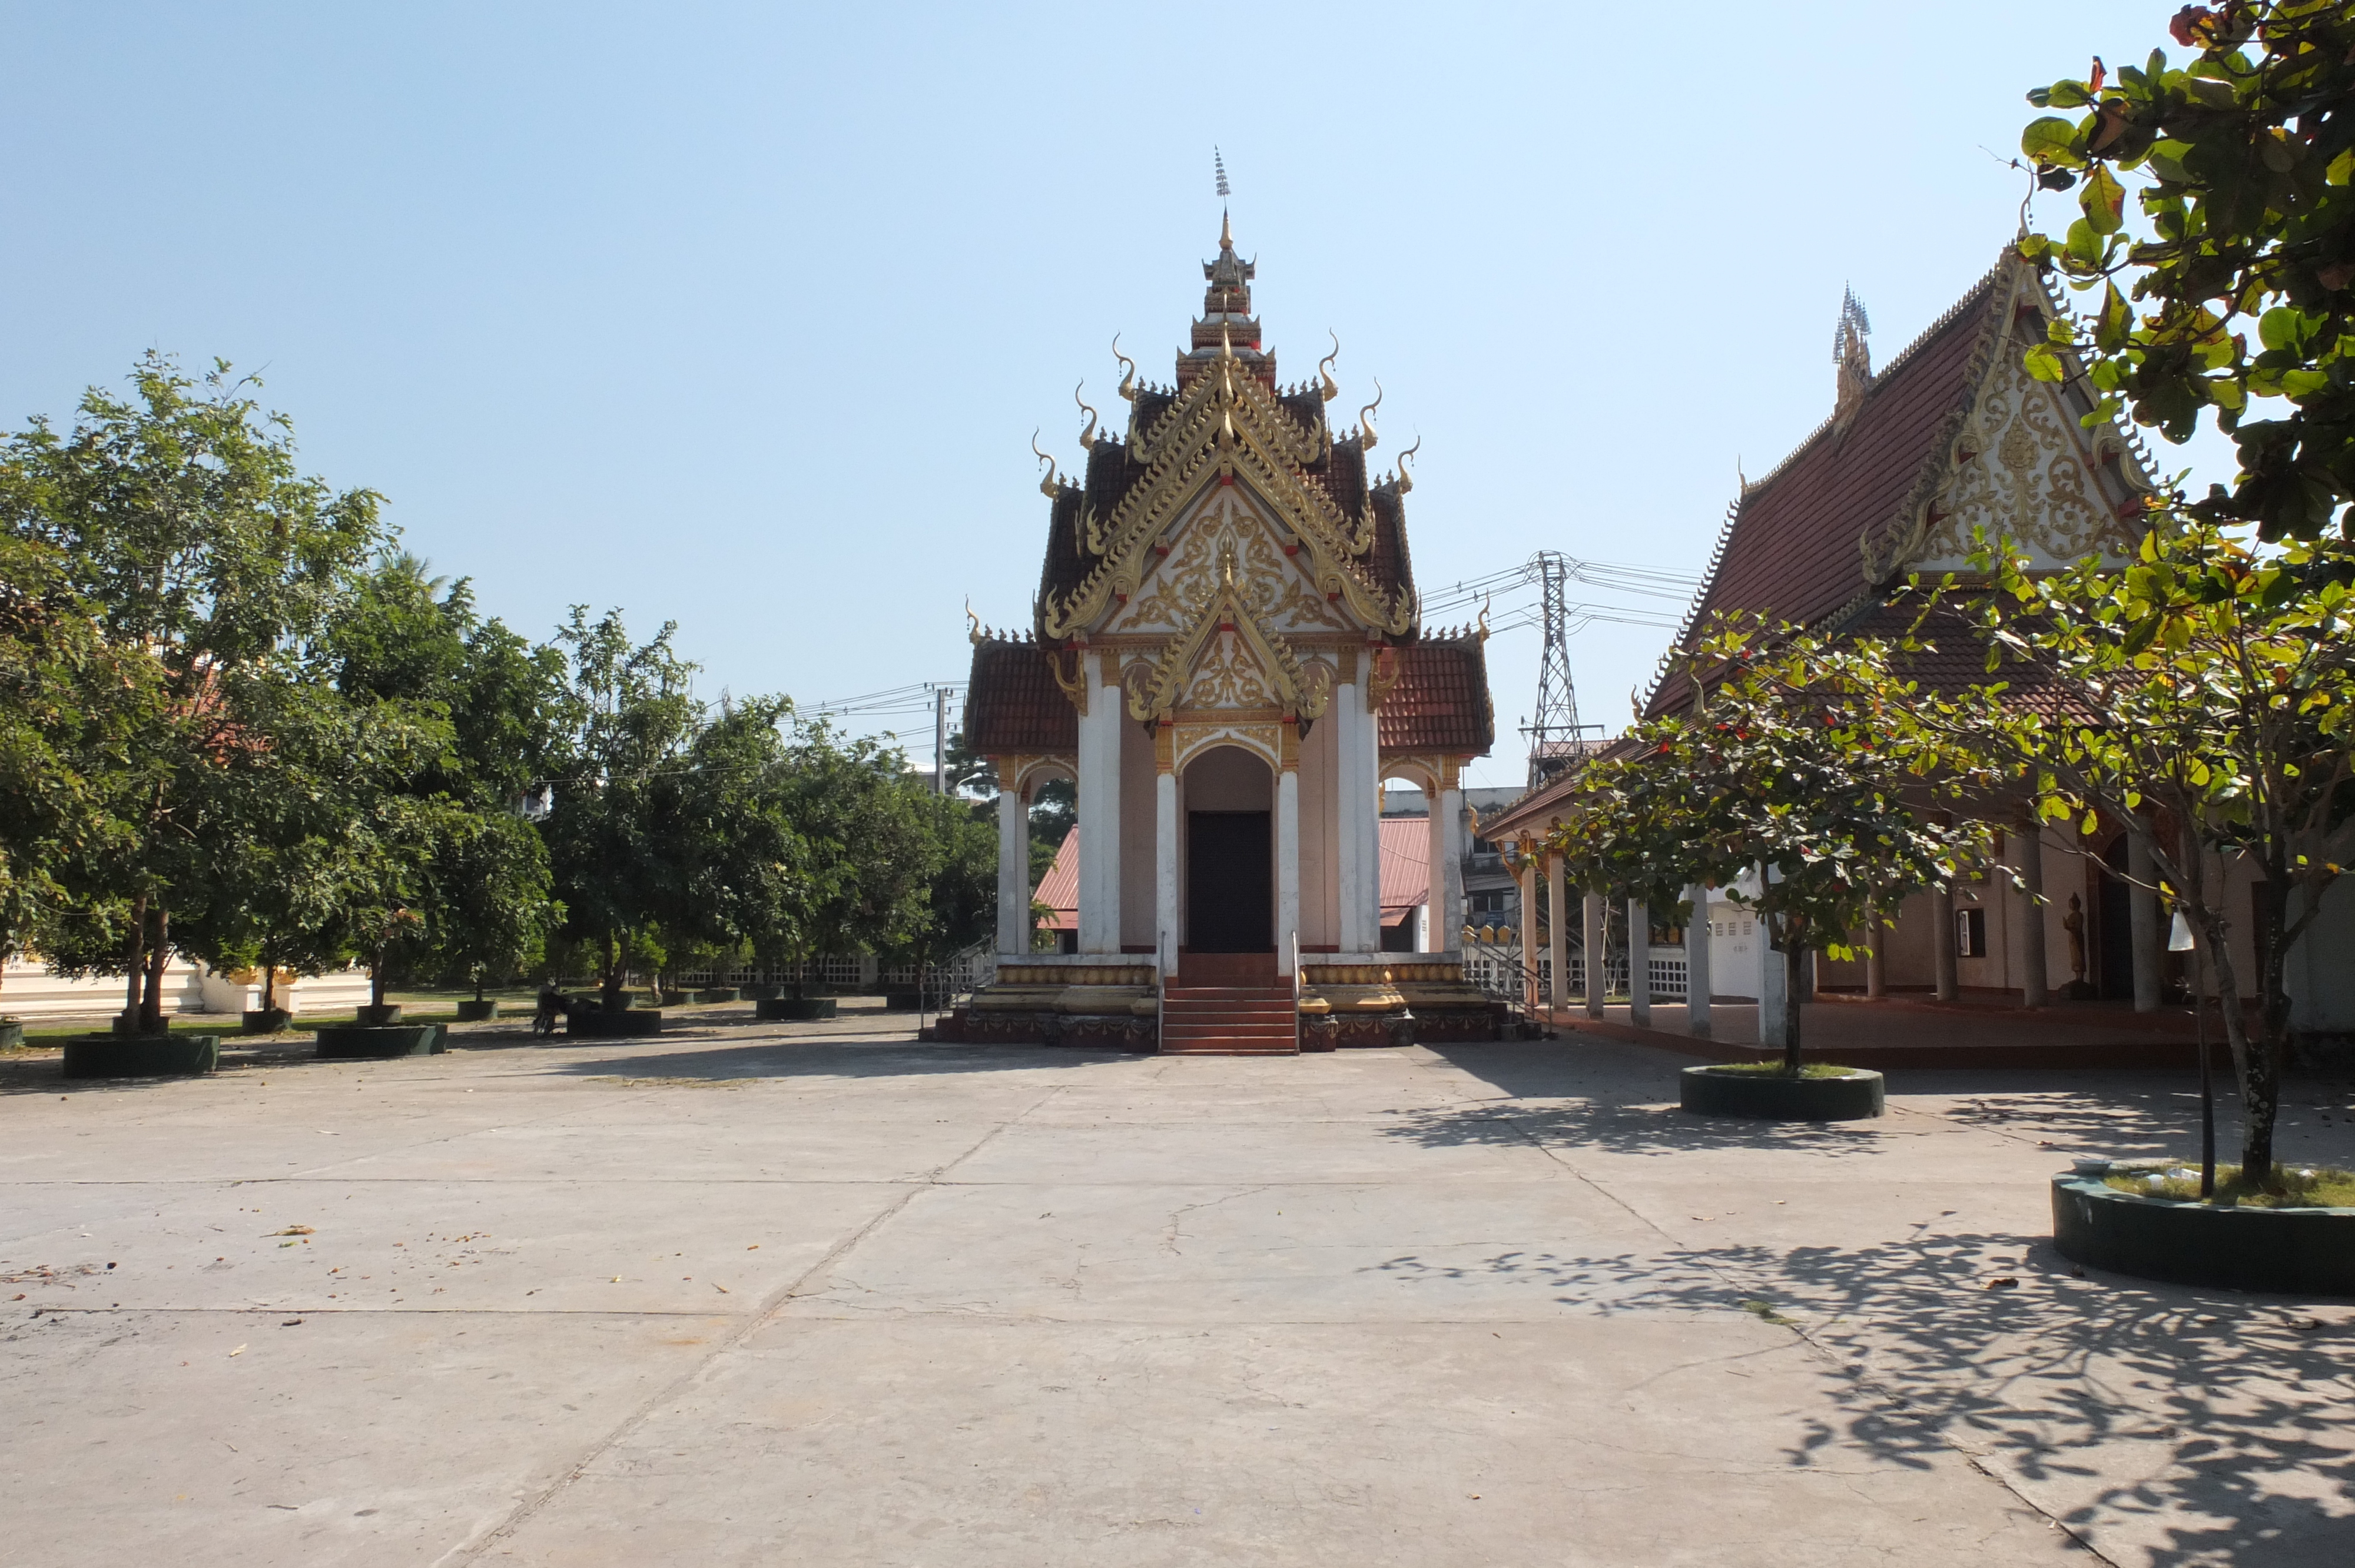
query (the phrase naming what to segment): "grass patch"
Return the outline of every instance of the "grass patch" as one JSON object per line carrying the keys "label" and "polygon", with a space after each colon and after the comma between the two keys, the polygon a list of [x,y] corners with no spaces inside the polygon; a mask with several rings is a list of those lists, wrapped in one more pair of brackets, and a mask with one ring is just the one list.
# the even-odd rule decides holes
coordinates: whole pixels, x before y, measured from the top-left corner
{"label": "grass patch", "polygon": [[[2228,1207],[2278,1208],[2305,1207],[2355,1207],[2355,1172],[2330,1168],[2275,1164],[2275,1175],[2283,1192],[2271,1193],[2243,1180],[2240,1166],[2219,1164],[2213,1204]],[[2105,1178],[2105,1185],[2120,1192],[2179,1201],[2200,1201],[2198,1168],[2178,1166],[2160,1171],[2114,1173]],[[2153,1174],[2161,1178],[2155,1183],[2146,1179]]]}
{"label": "grass patch", "polygon": [[[1782,1076],[1792,1076],[1783,1061],[1752,1062],[1712,1065],[1712,1071]],[[1828,1063],[1809,1062],[1803,1064],[1796,1076],[1807,1078],[1834,1078],[1849,1076],[1858,1069]]]}
{"label": "grass patch", "polygon": [[1766,1322],[1782,1326],[1796,1326],[1796,1320],[1781,1314],[1771,1301],[1759,1298],[1748,1298],[1739,1303],[1741,1308]]}

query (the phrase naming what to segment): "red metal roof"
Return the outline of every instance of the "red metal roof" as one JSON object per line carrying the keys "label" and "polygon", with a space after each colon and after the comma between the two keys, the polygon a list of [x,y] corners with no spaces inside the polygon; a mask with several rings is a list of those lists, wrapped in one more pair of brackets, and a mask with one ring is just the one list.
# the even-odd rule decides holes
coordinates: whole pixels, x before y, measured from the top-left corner
{"label": "red metal roof", "polygon": [[1380,894],[1382,924],[1393,925],[1427,902],[1429,886],[1429,819],[1425,817],[1391,817],[1380,821]]}
{"label": "red metal roof", "polygon": [[1071,828],[1033,895],[1034,903],[1047,906],[1054,914],[1040,922],[1040,929],[1077,929],[1079,856],[1079,829]]}

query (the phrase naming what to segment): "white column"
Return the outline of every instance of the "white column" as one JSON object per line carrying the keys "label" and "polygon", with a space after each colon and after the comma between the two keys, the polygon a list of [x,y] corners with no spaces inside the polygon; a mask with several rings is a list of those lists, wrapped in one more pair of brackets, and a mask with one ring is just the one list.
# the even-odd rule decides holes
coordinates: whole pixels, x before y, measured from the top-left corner
{"label": "white column", "polygon": [[2157,874],[2154,860],[2147,846],[2137,836],[2129,832],[2127,848],[2127,873],[2137,885],[2130,885],[2127,893],[2132,955],[2132,991],[2135,1012],[2157,1012],[2160,1004],[2162,956],[2160,939],[2160,912],[2155,886]]}
{"label": "white column", "polygon": [[1643,899],[1631,899],[1626,903],[1629,935],[1629,975],[1630,1022],[1638,1027],[1648,1027],[1650,1003],[1648,972],[1649,953],[1647,905]]}
{"label": "white column", "polygon": [[1462,795],[1459,788],[1450,787],[1441,790],[1437,808],[1441,814],[1442,864],[1440,914],[1443,923],[1433,948],[1436,951],[1456,951],[1462,948],[1462,931],[1466,918],[1463,881],[1465,845]]}
{"label": "white column", "polygon": [[1590,1018],[1604,1018],[1607,991],[1607,906],[1602,895],[1588,892],[1582,899],[1582,934],[1586,976],[1585,1012]]}
{"label": "white column", "polygon": [[1526,976],[1526,1005],[1534,1010],[1541,1001],[1538,981],[1540,964],[1538,938],[1538,902],[1540,879],[1537,859],[1533,856],[1520,861],[1517,873],[1520,893],[1520,952]]}
{"label": "white column", "polygon": [[1766,922],[1762,917],[1758,923],[1763,956],[1759,991],[1759,1042],[1762,1045],[1779,1049],[1787,1046],[1785,998],[1787,987],[1787,971],[1784,954],[1770,947]]}
{"label": "white column", "polygon": [[1446,832],[1436,789],[1426,792],[1431,812],[1427,826],[1428,873],[1425,908],[1425,938],[1419,949],[1427,952],[1444,952],[1455,944],[1455,935],[1445,924],[1447,910],[1445,890]]}
{"label": "white column", "polygon": [[1124,694],[1101,666],[1111,657],[1085,654],[1092,687],[1087,713],[1082,716],[1078,794],[1079,828],[1081,832],[1080,946],[1082,952],[1117,954],[1121,947],[1120,808],[1122,726],[1125,720]]}
{"label": "white column", "polygon": [[1567,907],[1564,864],[1560,855],[1549,852],[1544,854],[1547,885],[1548,956],[1552,969],[1549,1000],[1552,1007],[1562,1008],[1568,1006],[1569,969],[1567,959]]}
{"label": "white column", "polygon": [[1277,779],[1275,823],[1276,889],[1276,940],[1279,974],[1289,979],[1293,971],[1293,949],[1300,924],[1301,898],[1299,836],[1299,774],[1295,764],[1279,768]]}
{"label": "white column", "polygon": [[[1369,798],[1368,782],[1359,766],[1363,735],[1369,718],[1359,703],[1360,685],[1353,679],[1337,683],[1327,715],[1336,727],[1336,844],[1337,863],[1338,945],[1344,952],[1365,952],[1379,948],[1379,864],[1367,860],[1361,824],[1368,816],[1379,817],[1379,800]],[[1378,911],[1370,919],[1366,913],[1370,907]]]}
{"label": "white column", "polygon": [[2049,1001],[2041,825],[2031,821],[2025,826],[2016,826],[2007,831],[2007,839],[2024,890],[2020,895],[2021,914],[2019,934],[2022,954],[2022,1006],[2040,1009]]}
{"label": "white column", "polygon": [[1955,900],[1950,887],[1932,893],[1934,995],[1940,1002],[1953,1002],[1958,999],[1957,956],[1955,923]]}
{"label": "white column", "polygon": [[1379,750],[1379,716],[1366,711],[1359,715],[1359,748],[1356,768],[1361,793],[1362,809],[1357,825],[1365,882],[1360,915],[1363,923],[1364,950],[1378,951],[1381,945],[1380,878],[1380,805],[1382,792]]}
{"label": "white column", "polygon": [[1708,887],[1695,884],[1687,890],[1694,912],[1684,934],[1688,972],[1687,995],[1687,1033],[1698,1038],[1709,1038],[1711,1033],[1710,1008],[1712,983],[1710,960],[1712,937]]}
{"label": "white column", "polygon": [[1001,778],[999,798],[999,842],[997,950],[1002,957],[1019,957],[1030,949],[1028,806],[1020,791],[1008,778]]}
{"label": "white column", "polygon": [[1156,779],[1156,960],[1163,983],[1178,973],[1178,874],[1177,777],[1174,771],[1159,770]]}

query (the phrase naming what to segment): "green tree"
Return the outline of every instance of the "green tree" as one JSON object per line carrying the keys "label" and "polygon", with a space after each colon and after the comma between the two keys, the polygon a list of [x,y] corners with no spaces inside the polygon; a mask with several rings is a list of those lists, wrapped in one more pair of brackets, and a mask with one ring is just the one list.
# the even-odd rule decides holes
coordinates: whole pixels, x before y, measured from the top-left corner
{"label": "green tree", "polygon": [[668,809],[704,715],[690,688],[696,666],[678,657],[672,645],[676,623],[666,623],[651,641],[634,646],[618,609],[591,621],[585,607],[575,607],[558,637],[570,659],[567,734],[560,744],[562,761],[552,779],[552,812],[542,826],[565,916],[564,934],[595,954],[607,1008],[621,1007],[635,940],[666,925],[687,926],[687,853],[677,835],[681,821]]}
{"label": "green tree", "polygon": [[1796,628],[1721,622],[1671,664],[1706,699],[1705,705],[1638,724],[1614,755],[1587,765],[1572,814],[1549,841],[1584,887],[1645,898],[1652,909],[1687,922],[1686,887],[1697,882],[1724,889],[1730,900],[1754,908],[1785,969],[1782,1033],[1787,1071],[1800,1070],[1804,961],[1812,948],[1850,958],[1850,934],[1913,892],[1946,887],[1987,850],[1987,831],[1970,820],[1950,821],[1979,770],[1956,770],[1957,751],[1891,713],[1919,694],[1892,670],[1900,647],[1870,641],[1838,643]]}
{"label": "green tree", "polygon": [[128,975],[126,1012],[144,1030],[161,1029],[161,980],[174,907],[200,913],[215,892],[218,844],[239,835],[226,814],[240,797],[222,779],[238,755],[264,745],[274,694],[304,681],[303,652],[348,589],[352,573],[381,537],[376,494],[364,489],[337,492],[297,471],[290,429],[282,416],[264,414],[221,363],[199,383],[152,353],[135,367],[127,398],[94,387],[83,397],[76,428],[62,435],[41,418],[0,442],[0,510],[10,539],[53,567],[52,590],[85,610],[106,650],[105,673],[123,685],[106,696],[103,759],[77,773],[85,827],[59,874],[73,918],[55,925],[49,956],[63,970]]}
{"label": "green tree", "polygon": [[[2272,1183],[2280,1075],[2289,1044],[2288,954],[2316,921],[2325,895],[2355,853],[2355,783],[2350,783],[2350,728],[2355,721],[2355,547],[2336,540],[2255,548],[2210,524],[2153,529],[2126,568],[2092,558],[2062,574],[2031,573],[2026,557],[1992,548],[1979,561],[2001,590],[1962,601],[1991,656],[2026,672],[2057,702],[2019,703],[2000,680],[1955,699],[1916,698],[1903,709],[1906,726],[2020,781],[2045,818],[2094,832],[2103,821],[2121,824],[2150,852],[2165,895],[2185,914],[2216,984],[2243,1105],[2243,1168],[2247,1181]],[[2254,975],[2241,973],[2227,939],[2236,917],[2211,863],[2254,862]],[[2257,1001],[2254,1033],[2241,1002]]]}
{"label": "green tree", "polygon": [[903,753],[869,738],[841,738],[824,719],[803,725],[788,748],[789,765],[783,775],[787,813],[802,841],[805,856],[803,913],[794,941],[778,955],[797,961],[826,953],[905,951],[913,948],[927,918],[930,884],[940,865],[941,845],[930,824],[930,788],[907,772]]}
{"label": "green tree", "polygon": [[[2355,276],[2355,10],[2339,0],[2230,0],[2179,10],[2170,31],[2190,58],[2177,65],[2155,49],[2144,65],[2053,83],[2028,94],[2035,105],[2080,112],[2036,119],[2020,140],[2045,188],[2078,190],[2081,214],[2060,240],[2030,235],[2022,252],[2050,259],[2075,288],[2100,294],[2088,325],[2055,320],[2051,343],[2030,353],[2029,369],[2048,381],[2069,376],[2065,347],[2083,355],[2098,405],[2083,418],[2089,428],[2123,411],[2183,442],[2207,409],[2237,443],[2240,471],[2230,490],[2215,485],[2196,509],[2205,521],[2254,523],[2264,539],[2317,537],[2355,493],[2355,359],[2350,359]],[[2256,419],[2254,399],[2286,403],[2286,418]],[[2126,209],[2130,187],[2141,215],[2136,225]],[[2339,514],[2341,531],[2355,529],[2355,511]]]}

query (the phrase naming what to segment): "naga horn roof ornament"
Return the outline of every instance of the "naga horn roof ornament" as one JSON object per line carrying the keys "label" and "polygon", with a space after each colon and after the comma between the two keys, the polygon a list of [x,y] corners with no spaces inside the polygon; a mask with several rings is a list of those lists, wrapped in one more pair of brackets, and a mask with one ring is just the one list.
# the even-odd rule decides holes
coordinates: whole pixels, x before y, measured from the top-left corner
{"label": "naga horn roof ornament", "polygon": [[1322,399],[1328,403],[1339,396],[1339,388],[1331,373],[1331,368],[1337,358],[1340,348],[1337,334],[1327,330],[1333,344],[1332,352],[1319,362],[1318,369],[1321,385],[1320,388]]}
{"label": "naga horn roof ornament", "polygon": [[1376,391],[1376,397],[1360,410],[1359,423],[1361,435],[1361,450],[1370,450],[1378,444],[1379,437],[1372,417],[1382,400],[1383,391],[1378,377],[1373,382]]}
{"label": "naga horn roof ornament", "polygon": [[1410,461],[1419,452],[1420,439],[1419,432],[1413,444],[1400,454],[1397,463],[1397,487],[1401,495],[1412,489],[1412,479],[1408,466]]}
{"label": "naga horn roof ornament", "polygon": [[964,611],[969,622],[969,641],[976,645],[985,641],[985,632],[976,614],[972,610],[969,595],[964,601]]}
{"label": "naga horn roof ornament", "polygon": [[1124,366],[1124,373],[1117,389],[1120,396],[1125,400],[1133,402],[1138,394],[1135,379],[1136,366],[1134,361],[1121,353],[1118,347],[1120,334],[1116,334],[1112,343],[1112,351],[1117,362]]}
{"label": "naga horn roof ornament", "polygon": [[1030,449],[1045,468],[1039,484],[1040,492],[1051,499],[1058,494],[1059,486],[1054,460],[1039,449],[1037,440],[1039,432],[1035,428],[1030,442]]}
{"label": "naga horn roof ornament", "polygon": [[1099,421],[1097,411],[1079,396],[1085,386],[1083,380],[1074,387],[1074,402],[1087,416],[1087,422],[1078,440],[1083,450],[1092,450],[1097,440],[1096,432]]}

